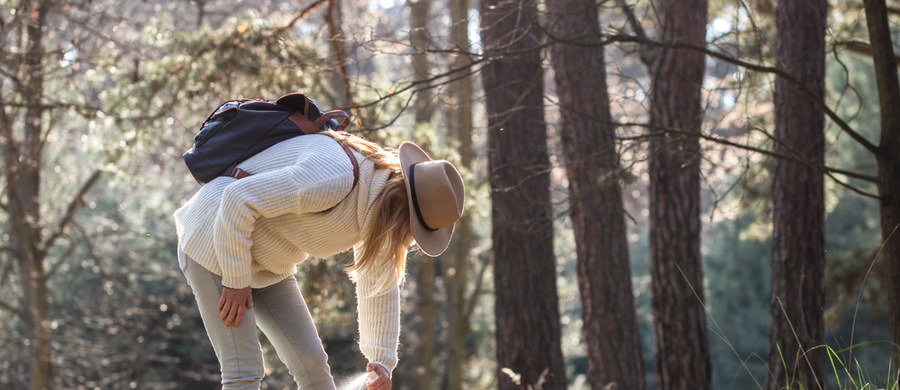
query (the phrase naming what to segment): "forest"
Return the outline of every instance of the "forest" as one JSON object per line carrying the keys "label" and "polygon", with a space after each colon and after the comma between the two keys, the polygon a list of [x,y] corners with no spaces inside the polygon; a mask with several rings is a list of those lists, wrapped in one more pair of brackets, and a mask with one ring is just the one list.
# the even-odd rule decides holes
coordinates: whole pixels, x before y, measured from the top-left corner
{"label": "forest", "polygon": [[[392,148],[409,139],[459,168],[466,185],[466,207],[447,252],[433,259],[413,249],[402,290],[400,361],[393,374],[393,389],[897,389],[900,351],[900,65],[900,0],[291,0],[0,0],[0,389],[220,389],[219,368],[192,294],[177,263],[174,212],[200,188],[182,160],[203,120],[223,101],[245,98],[271,99],[302,91],[326,109],[345,109],[353,119],[348,131]],[[331,258],[310,258],[298,267],[297,279],[342,390],[367,364],[359,349],[354,288],[346,273],[353,256],[348,252]],[[291,376],[265,340],[266,389],[296,388]]]}

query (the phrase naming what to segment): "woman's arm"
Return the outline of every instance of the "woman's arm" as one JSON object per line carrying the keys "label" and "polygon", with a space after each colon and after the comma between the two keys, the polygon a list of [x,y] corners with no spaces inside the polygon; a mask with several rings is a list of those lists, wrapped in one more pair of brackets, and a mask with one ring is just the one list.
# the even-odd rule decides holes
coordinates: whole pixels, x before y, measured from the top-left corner
{"label": "woman's arm", "polygon": [[330,159],[323,158],[311,160],[317,164],[310,163],[298,164],[237,180],[225,188],[215,221],[214,231],[214,247],[222,270],[223,286],[233,288],[242,288],[250,286],[252,234],[255,222],[259,218],[271,218],[290,213],[316,212],[328,209],[342,200],[352,188],[353,173],[339,164],[335,167],[323,167]]}
{"label": "woman's arm", "polygon": [[[356,279],[357,307],[359,319],[360,349],[370,363],[377,363],[385,367],[389,373],[396,367],[398,359],[397,354],[400,330],[400,299],[399,284],[384,281],[391,280],[393,269],[387,266],[383,266],[379,269],[358,272]],[[362,248],[358,245],[354,250],[356,254],[360,253]]]}

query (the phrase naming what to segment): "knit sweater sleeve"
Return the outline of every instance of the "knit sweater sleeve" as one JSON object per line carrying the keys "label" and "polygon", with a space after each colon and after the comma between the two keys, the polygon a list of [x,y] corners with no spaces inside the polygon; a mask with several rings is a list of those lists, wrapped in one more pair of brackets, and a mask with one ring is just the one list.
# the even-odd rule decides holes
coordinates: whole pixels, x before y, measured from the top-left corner
{"label": "knit sweater sleeve", "polygon": [[[399,285],[395,283],[389,284],[391,269],[376,270],[357,274],[356,288],[357,294],[357,307],[359,319],[359,343],[360,349],[369,362],[381,364],[390,370],[394,369],[398,362],[398,349],[400,329],[400,298]],[[354,247],[355,254],[360,254],[361,246]]]}
{"label": "knit sweater sleeve", "polygon": [[326,163],[317,164],[313,161],[297,164],[255,175],[236,181],[225,188],[215,220],[214,231],[214,246],[222,272],[222,285],[231,288],[242,288],[250,285],[252,265],[251,249],[252,243],[251,238],[255,222],[259,218],[271,218],[290,213],[318,212],[332,207],[347,195],[352,186],[352,173],[333,167]]}

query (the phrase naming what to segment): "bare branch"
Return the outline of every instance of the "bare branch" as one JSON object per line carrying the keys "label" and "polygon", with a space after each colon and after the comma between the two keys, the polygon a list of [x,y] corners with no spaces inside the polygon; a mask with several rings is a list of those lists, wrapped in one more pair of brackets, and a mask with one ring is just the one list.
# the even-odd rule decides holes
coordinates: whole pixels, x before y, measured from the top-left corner
{"label": "bare branch", "polygon": [[479,271],[477,279],[475,281],[475,287],[470,297],[465,305],[464,318],[463,322],[467,327],[471,322],[471,317],[477,304],[477,300],[483,289],[484,281],[484,276],[488,267],[491,262],[489,261],[481,261],[481,267]]}
{"label": "bare branch", "polygon": [[76,241],[69,236],[69,245],[65,252],[53,263],[44,276],[45,279],[49,280],[53,275],[60,267],[69,257],[73,253],[77,246]]}
{"label": "bare branch", "polygon": [[48,102],[46,103],[29,104],[25,103],[6,103],[6,107],[25,108],[31,108],[43,110],[60,109],[69,109],[80,112],[91,112],[95,113],[103,111],[101,107],[85,104],[61,102]]}
{"label": "bare branch", "polygon": [[[868,192],[837,178],[835,174],[842,175],[874,183],[877,183],[877,178],[872,176],[862,174],[826,166],[820,166],[798,155],[785,155],[769,150],[757,147],[742,144],[705,134],[690,132],[672,128],[661,128],[647,124],[635,123],[618,123],[617,126],[632,126],[651,127],[655,129],[662,130],[662,133],[673,133],[690,137],[698,137],[701,139],[727,146],[759,153],[768,156],[788,160],[808,166],[819,171],[840,185],[860,195],[876,199],[880,199],[879,195]],[[616,137],[620,141],[638,141],[661,135],[660,133],[627,137]]]}
{"label": "bare branch", "polygon": [[25,319],[25,313],[23,312],[19,309],[1,300],[0,301],[0,308],[4,309],[10,312],[17,317],[18,317],[23,320]]}
{"label": "bare branch", "polygon": [[[640,22],[637,19],[631,6],[627,4],[626,0],[616,0],[625,15],[628,22],[636,36],[646,39],[650,39],[649,38]],[[639,56],[641,60],[645,65],[649,66],[654,63],[657,53],[646,45],[642,45]]]}
{"label": "bare branch", "polygon": [[96,183],[102,175],[102,170],[96,169],[81,187],[79,191],[73,197],[70,202],[63,217],[42,246],[42,251],[46,253],[49,248],[53,246],[55,242],[63,233],[68,224],[72,222],[75,213],[84,203],[84,196]]}
{"label": "bare branch", "polygon": [[279,35],[293,28],[299,21],[307,16],[319,6],[329,0],[317,0],[305,8],[296,13],[292,19],[288,23],[274,31],[274,35]]}
{"label": "bare branch", "polygon": [[774,17],[776,11],[775,6],[770,0],[746,0],[754,6],[753,8],[759,12],[765,15],[772,16]]}
{"label": "bare branch", "polygon": [[[873,55],[870,43],[862,41],[856,40],[845,40],[841,41],[836,41],[832,44],[835,48],[840,47],[845,49],[850,52],[871,57]],[[895,55],[895,65],[900,67],[900,56]]]}
{"label": "bare branch", "polygon": [[631,6],[627,4],[626,0],[617,0],[617,2],[620,7],[625,15],[628,22],[636,36],[647,39],[649,39],[649,37],[646,33],[643,27],[637,19],[633,10]]}
{"label": "bare branch", "polygon": [[[717,59],[754,71],[773,74],[789,82],[810,100],[822,109],[826,116],[830,119],[852,138],[875,155],[880,155],[882,150],[853,129],[819,98],[807,87],[792,75],[779,68],[747,62],[693,43],[679,40],[671,41],[656,41],[635,36],[617,35],[609,35],[606,44],[617,42],[629,42],[643,44],[658,47],[690,49],[700,52]],[[578,42],[565,42],[574,45],[585,45]]]}

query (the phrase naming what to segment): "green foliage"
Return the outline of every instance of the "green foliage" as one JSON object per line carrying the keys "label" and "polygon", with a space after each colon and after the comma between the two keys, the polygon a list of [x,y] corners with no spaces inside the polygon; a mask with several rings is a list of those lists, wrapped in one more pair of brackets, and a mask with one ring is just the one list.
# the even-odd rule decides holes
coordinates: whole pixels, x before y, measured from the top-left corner
{"label": "green foliage", "polygon": [[854,349],[858,350],[874,344],[870,342],[858,344],[841,350],[836,350],[830,346],[825,346],[830,367],[830,373],[834,376],[829,378],[832,385],[839,389],[868,390],[884,389],[895,390],[898,388],[898,379],[896,370],[891,359],[887,358],[887,366],[886,375],[882,372],[883,377],[874,377],[870,370],[874,367],[863,368],[855,357],[851,354],[846,358],[842,359],[842,355],[846,355]]}

